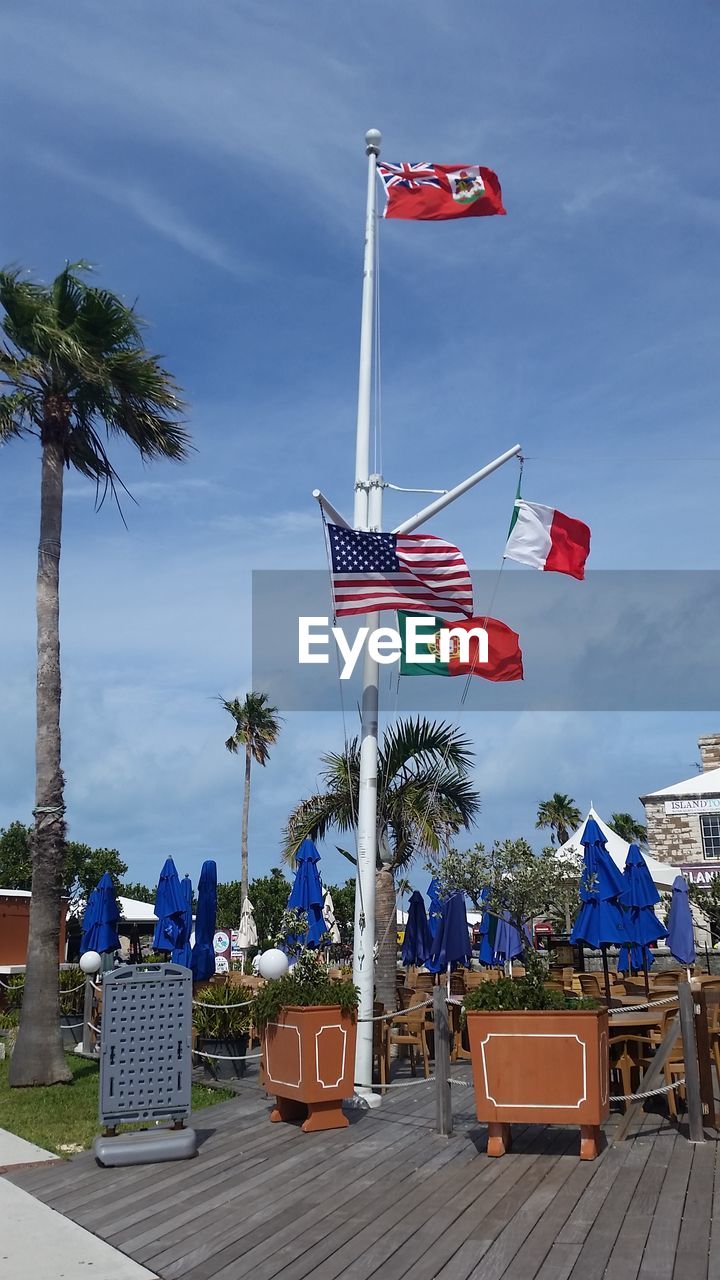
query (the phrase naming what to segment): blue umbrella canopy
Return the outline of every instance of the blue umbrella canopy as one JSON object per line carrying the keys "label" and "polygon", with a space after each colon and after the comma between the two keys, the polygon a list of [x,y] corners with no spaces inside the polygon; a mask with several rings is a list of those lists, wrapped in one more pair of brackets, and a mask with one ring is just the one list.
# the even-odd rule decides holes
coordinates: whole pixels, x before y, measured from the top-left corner
{"label": "blue umbrella canopy", "polygon": [[323,915],[323,891],[317,867],[320,856],[312,840],[307,837],[302,841],[296,855],[296,873],[292,889],[288,901],[288,909],[302,911],[308,918],[308,932],[297,940],[307,946],[318,946],[327,930]]}
{"label": "blue umbrella canopy", "polygon": [[182,930],[182,926],[186,908],[178,874],[172,857],[168,857],[162,869],[159,881],[154,909],[157,920],[153,938],[154,950],[171,952],[177,946]]}
{"label": "blue umbrella canopy", "polygon": [[402,960],[405,965],[423,966],[430,955],[432,944],[432,938],[429,926],[423,896],[417,889],[412,894],[410,898],[402,950]]}
{"label": "blue umbrella canopy", "polygon": [[215,957],[213,943],[216,924],[217,900],[217,872],[216,863],[212,860],[207,860],[202,865],[198,885],[198,893],[195,926],[195,941],[192,951],[190,964],[195,982],[207,981],[215,972]]}
{"label": "blue umbrella canopy", "polygon": [[495,963],[503,964],[522,955],[524,948],[520,933],[516,925],[512,922],[509,912],[503,911],[498,918],[497,928],[494,945],[495,957]]}
{"label": "blue umbrella canopy", "polygon": [[618,957],[618,969],[624,972],[631,968],[640,969],[655,962],[648,945],[667,936],[667,929],[656,917],[652,907],[661,899],[638,844],[631,844],[628,851],[623,876],[625,887],[622,900],[626,908],[625,921],[628,936],[632,942],[632,947],[623,946]]}
{"label": "blue umbrella canopy", "polygon": [[484,908],[479,927],[480,936],[479,955],[480,962],[489,966],[495,965],[495,949],[494,944],[497,933],[498,923],[497,916],[491,913],[487,908],[487,903],[491,892],[489,887],[484,887],[479,898]]}
{"label": "blue umbrella canopy", "polygon": [[432,938],[435,938],[440,926],[442,911],[442,901],[440,881],[434,876],[428,885],[427,894],[429,902],[428,921]]}
{"label": "blue umbrella canopy", "polygon": [[426,962],[426,967],[433,972],[445,971],[449,966],[454,968],[459,964],[469,966],[471,958],[471,947],[466,913],[465,896],[462,891],[455,891],[443,902],[440,922],[437,934],[434,939],[430,958]]}
{"label": "blue umbrella canopy", "polygon": [[686,880],[678,874],[673,883],[671,904],[668,917],[667,944],[674,958],[682,965],[694,964],[696,958],[693,923]]}
{"label": "blue umbrella canopy", "polygon": [[609,944],[630,942],[620,904],[625,885],[622,874],[614,864],[606,849],[606,839],[595,820],[588,819],[581,840],[584,849],[583,866],[580,882],[580,896],[582,907],[575,921],[570,938],[571,943],[582,943],[593,948],[601,948]]}
{"label": "blue umbrella canopy", "polygon": [[83,929],[80,948],[82,954],[88,951],[95,951],[101,953],[115,951],[120,945],[117,929],[120,913],[115,896],[114,885],[110,875],[107,871],[101,878],[96,888],[89,896],[83,921]]}
{"label": "blue umbrella canopy", "polygon": [[187,874],[181,882],[181,891],[185,905],[181,925],[181,930],[176,944],[171,953],[171,959],[173,963],[187,967],[191,966],[191,950],[190,939],[192,931],[192,884],[190,878]]}

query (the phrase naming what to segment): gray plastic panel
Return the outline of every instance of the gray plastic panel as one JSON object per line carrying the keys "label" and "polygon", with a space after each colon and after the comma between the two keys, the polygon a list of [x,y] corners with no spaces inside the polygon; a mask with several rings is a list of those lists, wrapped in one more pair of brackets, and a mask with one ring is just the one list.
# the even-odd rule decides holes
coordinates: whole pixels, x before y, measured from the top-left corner
{"label": "gray plastic panel", "polygon": [[147,966],[128,966],[104,975],[102,986],[102,1008],[99,1115],[103,1125],[154,1119],[182,1119],[189,1115],[191,1106],[191,1061],[192,975],[189,969],[171,963]]}
{"label": "gray plastic panel", "polygon": [[103,1166],[112,1167],[194,1158],[197,1150],[197,1133],[192,1127],[176,1131],[167,1128],[155,1131],[126,1132],[114,1137],[96,1137],[93,1148],[96,1158]]}

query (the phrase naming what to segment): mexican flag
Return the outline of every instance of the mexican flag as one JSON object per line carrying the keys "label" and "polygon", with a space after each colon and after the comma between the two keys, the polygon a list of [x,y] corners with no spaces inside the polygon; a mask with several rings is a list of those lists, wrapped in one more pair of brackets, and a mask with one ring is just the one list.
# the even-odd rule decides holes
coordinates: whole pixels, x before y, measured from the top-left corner
{"label": "mexican flag", "polygon": [[529,502],[517,497],[504,557],[540,570],[562,572],[582,581],[590,546],[590,529],[586,524],[548,506]]}
{"label": "mexican flag", "polygon": [[[398,625],[402,646],[400,661],[400,674],[452,676],[473,674],[495,682],[523,680],[522,652],[519,645],[519,635],[502,622],[493,618],[475,618],[449,622],[437,616],[410,614],[398,611]],[[469,633],[477,629],[484,629],[487,636],[487,657],[480,637],[469,635],[465,662],[461,655],[461,632]],[[432,656],[432,661],[413,661],[409,652],[411,641],[408,631],[409,622],[417,627],[415,653]],[[455,633],[448,637],[448,662],[441,661],[441,635],[443,631]]]}

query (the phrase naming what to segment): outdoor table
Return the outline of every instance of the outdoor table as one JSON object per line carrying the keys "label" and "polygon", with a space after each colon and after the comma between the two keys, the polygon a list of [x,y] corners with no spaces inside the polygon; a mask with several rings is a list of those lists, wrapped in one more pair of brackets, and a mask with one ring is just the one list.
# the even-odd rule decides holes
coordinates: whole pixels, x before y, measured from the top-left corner
{"label": "outdoor table", "polygon": [[610,1031],[631,1029],[636,1030],[657,1028],[663,1025],[665,1014],[670,1006],[666,1006],[655,1012],[651,1010],[639,1012],[622,1012],[615,1014],[611,1012],[609,1020]]}

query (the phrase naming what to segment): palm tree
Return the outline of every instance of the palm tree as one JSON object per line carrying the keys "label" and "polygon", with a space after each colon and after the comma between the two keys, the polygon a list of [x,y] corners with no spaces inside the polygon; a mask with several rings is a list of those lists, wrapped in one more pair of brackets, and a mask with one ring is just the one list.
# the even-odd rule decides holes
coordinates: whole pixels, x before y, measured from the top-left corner
{"label": "palm tree", "polygon": [[32,842],[32,895],[26,976],[21,1024],[10,1068],[11,1085],[51,1084],[70,1080],[59,1032],[58,975],[59,924],[66,828],[60,733],[59,584],[64,469],[71,466],[95,482],[99,506],[109,490],[115,499],[121,483],[107,453],[106,439],[120,436],[135,445],[144,461],[161,456],[180,460],[188,454],[189,438],[178,417],[182,407],[174,379],[142,345],[142,326],[133,309],[114,294],[86,283],[87,265],[81,262],[67,265],[50,286],[29,281],[17,269],[0,269],[0,304],[2,308],[0,360],[0,420],[0,444],[16,437],[33,436],[41,445],[40,528],[36,596],[37,640],[35,821]]}
{"label": "palm tree", "polygon": [[628,812],[612,813],[609,826],[627,843],[635,843],[642,847],[647,844],[647,827],[633,818]]}
{"label": "palm tree", "polygon": [[245,767],[241,841],[241,892],[243,901],[248,894],[248,828],[251,773],[251,763],[253,759],[262,766],[266,765],[269,758],[269,748],[277,743],[281,721],[276,707],[268,705],[268,695],[250,691],[243,700],[235,699],[228,701],[220,697],[223,707],[235,721],[235,730],[225,743],[227,750],[236,755],[242,745],[245,749]]}
{"label": "palm tree", "polygon": [[[395,875],[407,867],[418,854],[438,852],[460,829],[469,827],[479,809],[479,796],[468,775],[474,755],[468,739],[452,726],[419,718],[399,721],[386,730],[378,756],[377,820],[378,866],[376,881],[376,992],[389,1009],[395,1000],[396,934],[393,927],[396,905]],[[289,817],[285,833],[285,859],[291,863],[303,838],[322,839],[331,827],[344,831],[355,830],[358,805],[360,761],[360,743],[356,737],[347,744],[346,752],[325,754],[320,776],[325,789],[299,803]]]}
{"label": "palm tree", "polygon": [[562,845],[568,840],[570,830],[578,825],[581,819],[581,813],[570,796],[560,793],[554,793],[551,799],[540,803],[538,807],[536,826],[537,829],[550,828],[552,844]]}

